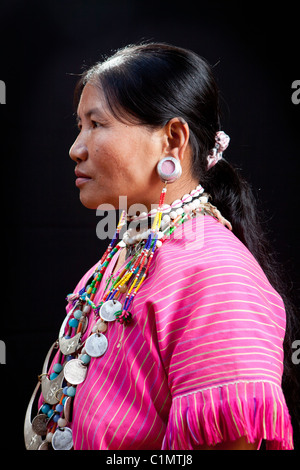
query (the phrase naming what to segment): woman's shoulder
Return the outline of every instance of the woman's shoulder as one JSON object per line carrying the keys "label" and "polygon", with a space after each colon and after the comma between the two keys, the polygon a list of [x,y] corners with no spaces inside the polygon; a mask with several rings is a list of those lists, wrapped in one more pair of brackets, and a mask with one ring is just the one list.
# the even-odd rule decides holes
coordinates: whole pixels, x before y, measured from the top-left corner
{"label": "woman's shoulder", "polygon": [[149,280],[146,287],[149,293],[157,297],[155,293],[163,291],[172,297],[175,292],[183,293],[196,293],[200,300],[203,295],[218,296],[228,296],[228,292],[231,291],[231,297],[240,297],[247,298],[251,296],[259,297],[265,303],[274,303],[282,308],[282,300],[278,293],[273,289],[261,267],[254,257],[242,242],[229,230],[210,216],[200,217],[197,226],[191,221],[187,222],[181,233],[164,242],[162,246],[158,249],[149,272]]}
{"label": "woman's shoulder", "polygon": [[217,269],[230,261],[231,265],[239,267],[248,265],[249,269],[258,272],[263,276],[263,273],[259,265],[253,256],[244,244],[227,228],[211,216],[203,216],[191,220],[176,229],[170,238],[165,241],[162,246],[157,252],[155,259],[155,264],[159,267],[167,262],[178,265],[180,275],[181,269],[189,269],[213,266]]}

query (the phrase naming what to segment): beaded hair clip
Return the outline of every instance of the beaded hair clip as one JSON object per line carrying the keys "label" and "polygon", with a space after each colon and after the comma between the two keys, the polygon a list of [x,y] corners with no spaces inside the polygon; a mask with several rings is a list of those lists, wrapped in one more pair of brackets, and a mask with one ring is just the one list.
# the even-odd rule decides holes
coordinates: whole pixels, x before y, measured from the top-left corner
{"label": "beaded hair clip", "polygon": [[215,139],[215,145],[211,152],[207,157],[207,163],[208,161],[207,170],[208,170],[214,166],[221,158],[222,160],[223,153],[227,148],[229,144],[230,140],[230,138],[226,133],[222,131],[218,131],[216,134]]}

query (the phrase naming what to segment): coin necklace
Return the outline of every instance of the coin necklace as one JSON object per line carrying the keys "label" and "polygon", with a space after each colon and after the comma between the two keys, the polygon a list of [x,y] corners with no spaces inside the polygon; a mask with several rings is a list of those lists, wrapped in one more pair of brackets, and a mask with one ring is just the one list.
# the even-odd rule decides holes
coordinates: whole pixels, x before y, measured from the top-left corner
{"label": "coin necklace", "polygon": [[[24,427],[25,443],[27,449],[40,449],[69,450],[73,448],[72,431],[67,425],[72,421],[72,408],[77,386],[85,380],[90,359],[103,356],[108,348],[108,341],[105,335],[108,325],[115,320],[126,326],[132,318],[131,311],[134,298],[147,276],[156,249],[160,247],[175,229],[188,220],[207,213],[215,217],[230,229],[230,223],[224,219],[216,208],[209,203],[207,195],[200,196],[204,191],[202,187],[198,186],[186,204],[181,204],[167,216],[163,216],[166,186],[162,191],[157,211],[150,229],[143,233],[139,233],[136,239],[136,251],[116,278],[110,277],[99,304],[95,306],[94,299],[107,268],[114,255],[127,245],[124,240],[120,240],[120,232],[126,221],[126,212],[122,212],[115,234],[93,275],[91,282],[77,293],[68,294],[67,299],[72,307],[61,327],[58,340],[55,345],[59,350],[56,361],[53,365],[51,374],[46,373],[47,367],[45,363],[37,386],[28,406]],[[41,384],[43,401],[38,413],[31,423],[30,418],[32,405],[38,389]],[[82,336],[88,326],[90,314],[93,309],[95,316],[95,325],[85,341],[81,342]],[[121,294],[126,294],[124,303],[119,301]]]}

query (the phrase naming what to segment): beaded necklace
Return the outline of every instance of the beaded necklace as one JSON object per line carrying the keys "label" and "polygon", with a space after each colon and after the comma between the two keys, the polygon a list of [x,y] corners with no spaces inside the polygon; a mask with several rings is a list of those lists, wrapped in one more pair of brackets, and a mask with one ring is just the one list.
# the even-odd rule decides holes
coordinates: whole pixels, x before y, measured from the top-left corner
{"label": "beaded necklace", "polygon": [[[120,241],[120,232],[126,222],[126,211],[122,212],[113,238],[102,257],[92,277],[85,287],[77,293],[68,294],[67,299],[72,307],[62,324],[57,342],[51,347],[45,361],[39,381],[28,406],[24,427],[25,444],[27,449],[35,450],[40,449],[69,450],[73,448],[72,431],[67,425],[72,422],[72,408],[77,386],[85,380],[90,359],[104,355],[108,347],[108,341],[105,335],[109,324],[116,321],[125,326],[132,320],[131,308],[135,297],[147,276],[154,254],[181,224],[202,214],[212,215],[231,230],[231,225],[208,200],[208,196],[200,185],[188,195],[168,206],[164,204],[166,192],[165,184],[160,197],[158,208],[147,216],[154,218],[150,229],[134,234],[128,230]],[[135,250],[126,264],[114,277],[110,275],[98,306],[94,301],[104,275],[112,259],[121,249],[135,245]],[[41,384],[43,403],[36,417],[31,421],[31,407]],[[59,348],[59,353],[50,375],[47,372],[51,353],[55,346]],[[94,311],[95,324],[85,341],[81,342],[82,337],[88,326],[91,311]]]}

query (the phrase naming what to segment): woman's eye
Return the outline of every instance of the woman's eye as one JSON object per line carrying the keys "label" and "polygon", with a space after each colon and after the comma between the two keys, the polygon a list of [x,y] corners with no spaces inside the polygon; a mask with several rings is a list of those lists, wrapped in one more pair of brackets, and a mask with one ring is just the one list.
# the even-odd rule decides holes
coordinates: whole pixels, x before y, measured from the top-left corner
{"label": "woman's eye", "polygon": [[92,120],[92,122],[91,120],[92,126],[93,128],[97,128],[101,126],[100,123],[97,122]]}

